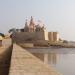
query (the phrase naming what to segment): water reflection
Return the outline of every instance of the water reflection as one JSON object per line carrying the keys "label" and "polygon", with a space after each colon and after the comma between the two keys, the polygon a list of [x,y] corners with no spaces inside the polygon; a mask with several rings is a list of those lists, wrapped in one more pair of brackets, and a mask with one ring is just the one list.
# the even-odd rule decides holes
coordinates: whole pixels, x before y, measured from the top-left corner
{"label": "water reflection", "polygon": [[56,70],[64,75],[75,75],[75,48],[72,49],[72,48],[67,49],[69,48],[64,48],[54,49],[56,48],[52,49],[51,48],[49,49],[31,49],[27,50],[29,51],[34,55],[44,62],[44,63],[48,63],[48,64],[56,69]]}
{"label": "water reflection", "polygon": [[33,55],[34,55],[43,61],[44,61],[44,63],[56,64],[57,62],[57,54],[55,53],[33,53]]}

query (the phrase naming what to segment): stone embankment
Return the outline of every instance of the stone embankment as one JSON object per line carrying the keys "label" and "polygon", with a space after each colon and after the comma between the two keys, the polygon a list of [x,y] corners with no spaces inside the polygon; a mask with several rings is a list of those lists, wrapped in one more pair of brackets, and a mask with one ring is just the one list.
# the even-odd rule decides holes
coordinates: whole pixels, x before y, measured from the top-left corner
{"label": "stone embankment", "polygon": [[2,43],[2,45],[4,46],[0,47],[0,75],[62,75],[53,68],[49,66],[47,65],[49,64],[44,63],[39,59],[30,53],[28,51],[17,45],[16,44],[12,45],[11,39],[4,39]]}
{"label": "stone embankment", "polygon": [[9,75],[62,75],[60,73],[55,70],[55,69],[51,67],[47,64],[42,62],[41,60],[34,56],[25,49],[24,49],[19,46],[15,44],[14,43],[13,48],[11,59],[11,63],[10,68]]}

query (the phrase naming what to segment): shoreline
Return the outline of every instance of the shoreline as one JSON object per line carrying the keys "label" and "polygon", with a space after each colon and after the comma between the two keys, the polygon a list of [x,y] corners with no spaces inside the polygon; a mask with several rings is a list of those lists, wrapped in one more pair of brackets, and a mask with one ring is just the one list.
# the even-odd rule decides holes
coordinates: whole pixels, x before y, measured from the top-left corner
{"label": "shoreline", "polygon": [[75,45],[73,44],[68,43],[64,43],[56,42],[57,43],[52,43],[40,44],[38,45],[37,43],[36,45],[33,43],[16,43],[19,45],[24,48],[38,48],[36,49],[43,48],[41,49],[46,48],[75,48]]}
{"label": "shoreline", "polygon": [[31,47],[24,47],[23,45],[19,45],[22,47],[28,49],[29,48],[36,49],[40,49],[38,48],[42,49],[46,49],[53,48],[51,49],[58,48],[58,49],[61,48],[75,48],[75,46],[52,46],[46,47],[42,46],[42,47],[39,46],[35,47],[37,46]]}

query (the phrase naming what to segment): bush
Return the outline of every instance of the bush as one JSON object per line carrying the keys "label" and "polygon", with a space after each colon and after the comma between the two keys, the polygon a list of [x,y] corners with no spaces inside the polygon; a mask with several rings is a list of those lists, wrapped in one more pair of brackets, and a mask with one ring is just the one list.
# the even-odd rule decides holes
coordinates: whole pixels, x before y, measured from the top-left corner
{"label": "bush", "polygon": [[68,41],[67,40],[63,40],[63,43],[68,43]]}

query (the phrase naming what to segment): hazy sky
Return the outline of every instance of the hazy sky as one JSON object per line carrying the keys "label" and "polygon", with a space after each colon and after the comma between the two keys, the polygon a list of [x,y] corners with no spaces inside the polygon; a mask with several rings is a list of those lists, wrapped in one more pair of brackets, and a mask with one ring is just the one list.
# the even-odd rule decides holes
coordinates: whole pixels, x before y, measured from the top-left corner
{"label": "hazy sky", "polygon": [[46,27],[48,31],[58,31],[60,35],[60,36],[62,39],[73,40],[75,41],[75,0],[0,0],[0,32],[2,32],[7,33],[10,28],[23,28],[25,23],[25,19],[28,18],[30,19],[30,16],[33,16],[36,21],[38,20],[42,20],[43,23],[45,23],[45,27]]}

